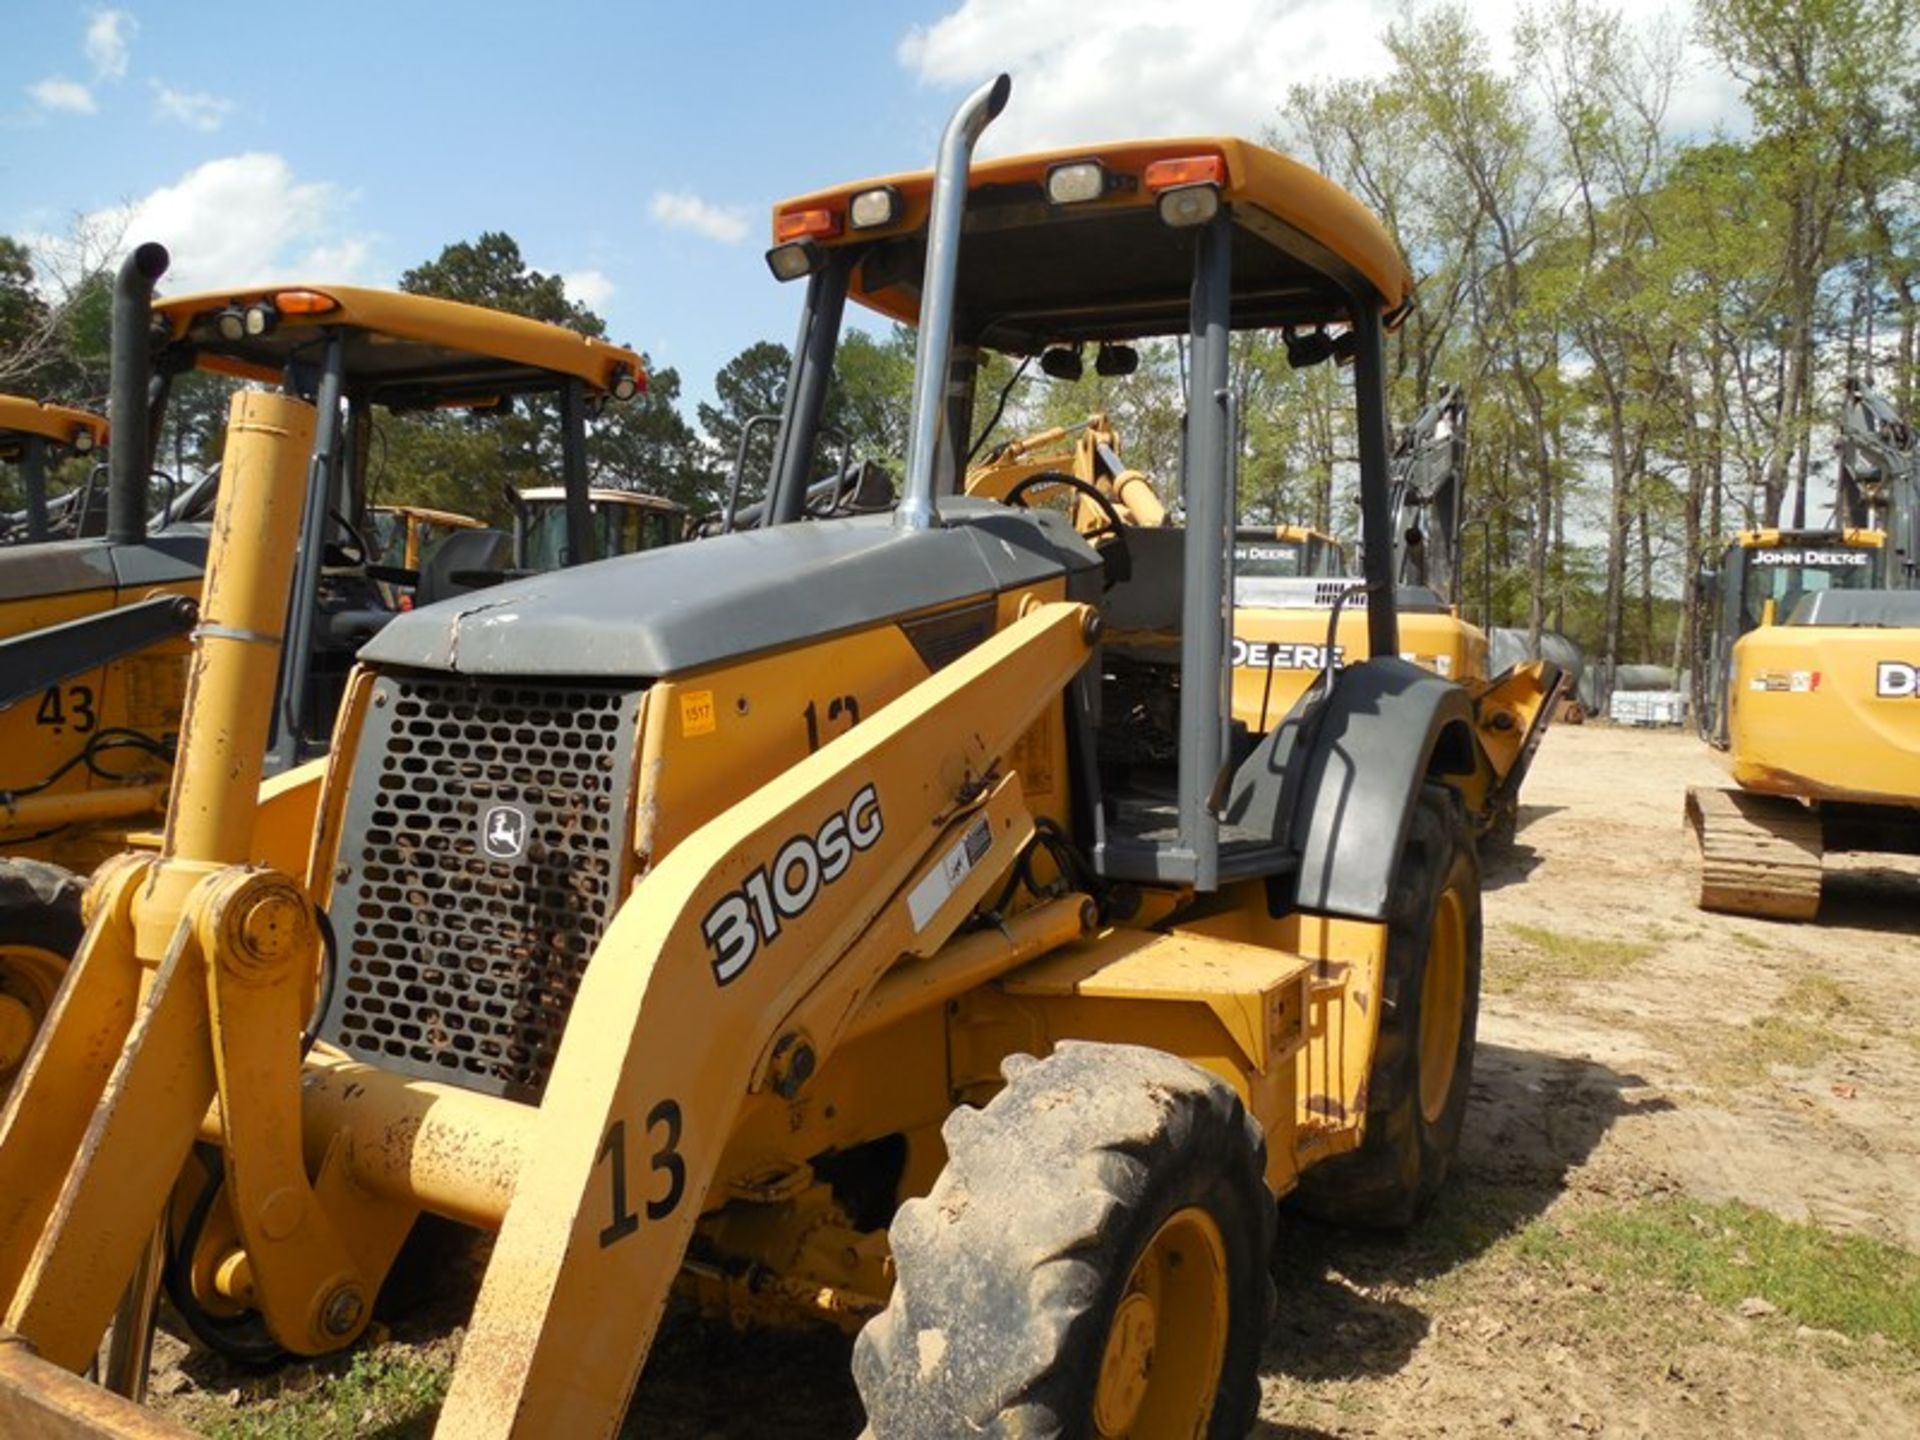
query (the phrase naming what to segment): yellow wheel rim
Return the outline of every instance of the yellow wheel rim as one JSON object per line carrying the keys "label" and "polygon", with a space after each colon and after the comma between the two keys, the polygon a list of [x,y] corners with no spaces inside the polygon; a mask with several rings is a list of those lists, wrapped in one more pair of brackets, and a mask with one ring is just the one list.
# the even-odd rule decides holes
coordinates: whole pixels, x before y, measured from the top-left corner
{"label": "yellow wheel rim", "polygon": [[1419,1048],[1419,1100],[1423,1116],[1429,1124],[1439,1123],[1453,1087],[1466,1004],[1467,962],[1466,908],[1458,892],[1450,888],[1441,894],[1433,916],[1421,990]]}
{"label": "yellow wheel rim", "polygon": [[1094,1401],[1095,1431],[1104,1440],[1158,1440],[1162,1437],[1192,1437],[1204,1431],[1218,1387],[1228,1331],[1229,1299],[1225,1247],[1217,1224],[1204,1210],[1189,1206],[1175,1212],[1160,1226],[1134,1265],[1107,1333]]}
{"label": "yellow wheel rim", "polygon": [[30,945],[0,945],[0,1095],[20,1067],[33,1040],[51,1007],[68,963],[57,953]]}

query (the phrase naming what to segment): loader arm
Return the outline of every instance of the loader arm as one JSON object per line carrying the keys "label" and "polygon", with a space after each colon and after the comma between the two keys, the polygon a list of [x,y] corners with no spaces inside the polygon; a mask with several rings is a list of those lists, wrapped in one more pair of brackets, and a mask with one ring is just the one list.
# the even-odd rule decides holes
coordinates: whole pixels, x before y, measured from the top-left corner
{"label": "loader arm", "polygon": [[619,1424],[738,1114],[755,1090],[797,1093],[873,983],[902,956],[931,954],[1004,876],[1032,825],[1015,777],[996,766],[1087,661],[1098,619],[1085,605],[1044,604],[681,842],[633,891],[589,963],[573,1006],[576,1018],[561,1044],[437,1432],[464,1437],[535,1433],[608,1436]]}

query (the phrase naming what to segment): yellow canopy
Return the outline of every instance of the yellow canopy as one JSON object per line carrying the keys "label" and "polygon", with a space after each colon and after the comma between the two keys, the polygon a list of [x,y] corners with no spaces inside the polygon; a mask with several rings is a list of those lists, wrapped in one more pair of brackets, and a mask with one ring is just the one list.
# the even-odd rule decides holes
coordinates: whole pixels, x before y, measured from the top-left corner
{"label": "yellow canopy", "polygon": [[[1217,159],[1224,168],[1221,195],[1236,222],[1233,278],[1235,326],[1341,320],[1352,296],[1374,300],[1392,321],[1412,302],[1414,280],[1392,236],[1358,200],[1324,176],[1271,149],[1233,138],[1204,137],[1100,144],[976,162],[971,169],[966,243],[962,246],[961,323],[964,338],[1025,350],[1052,340],[1098,339],[1171,332],[1185,328],[1192,272],[1190,239],[1159,222],[1145,172],[1155,162]],[[922,232],[930,205],[932,172],[920,171],[831,187],[781,202],[774,210],[775,243],[802,233],[801,212],[816,212],[809,237],[817,244],[871,246],[852,276],[853,299],[907,324],[917,318]],[[1044,187],[1050,169],[1091,159],[1106,169],[1101,197],[1076,204],[1049,204]],[[848,213],[855,194],[887,187],[898,193],[900,213],[891,225],[854,230]]]}
{"label": "yellow canopy", "polygon": [[[386,405],[474,404],[505,395],[550,388],[563,379],[579,378],[593,395],[611,392],[622,369],[643,389],[647,380],[638,353],[555,325],[469,304],[387,290],[335,285],[279,285],[232,292],[211,292],[164,300],[154,306],[173,340],[191,342],[199,366],[248,379],[275,382],[296,352],[314,353],[316,330],[337,329],[344,333],[348,387]],[[226,339],[219,332],[221,313],[268,304],[278,313],[263,335]]]}
{"label": "yellow canopy", "polygon": [[104,417],[82,410],[12,395],[0,395],[0,449],[24,437],[37,436],[67,447],[71,447],[79,431],[89,432],[94,448],[104,447],[108,434],[108,423]]}

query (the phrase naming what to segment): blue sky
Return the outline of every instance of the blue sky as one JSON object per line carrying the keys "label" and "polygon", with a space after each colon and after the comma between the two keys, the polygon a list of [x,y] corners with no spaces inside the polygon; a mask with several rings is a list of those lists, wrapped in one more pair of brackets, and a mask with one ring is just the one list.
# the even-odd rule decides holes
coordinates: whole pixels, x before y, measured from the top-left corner
{"label": "blue sky", "polygon": [[[928,164],[945,114],[969,82],[1004,67],[1016,75],[1013,101],[986,148],[1198,131],[1258,132],[1294,80],[1362,73],[1381,61],[1375,36],[1394,11],[1390,0],[1111,0],[1097,11],[1046,0],[911,0],[892,4],[584,3],[435,5],[345,0],[322,6],[9,0],[9,44],[0,55],[0,234],[63,237],[80,214],[101,217],[130,242],[160,237],[173,247],[178,290],[292,278],[386,284],[445,244],[496,228],[512,233],[535,268],[568,275],[572,289],[609,319],[612,336],[678,368],[690,397],[710,395],[713,372],[755,339],[791,340],[797,294],[772,282],[761,260],[773,201],[823,184]],[[1481,22],[1503,34],[1519,0],[1482,0]],[[1711,113],[1725,95],[1706,80],[1682,102]],[[1627,9],[1651,16],[1664,5],[1632,0]]]}

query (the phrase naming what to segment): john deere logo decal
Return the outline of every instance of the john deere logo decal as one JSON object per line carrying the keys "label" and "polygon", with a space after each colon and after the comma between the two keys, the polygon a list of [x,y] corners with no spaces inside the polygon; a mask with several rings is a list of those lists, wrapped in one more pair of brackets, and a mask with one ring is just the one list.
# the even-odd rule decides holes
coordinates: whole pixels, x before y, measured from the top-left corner
{"label": "john deere logo decal", "polygon": [[518,858],[525,851],[528,828],[528,818],[525,812],[513,806],[499,805],[490,808],[485,815],[482,828],[482,847],[488,856],[500,859]]}

